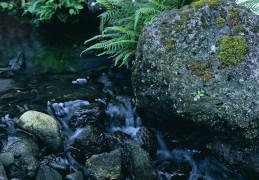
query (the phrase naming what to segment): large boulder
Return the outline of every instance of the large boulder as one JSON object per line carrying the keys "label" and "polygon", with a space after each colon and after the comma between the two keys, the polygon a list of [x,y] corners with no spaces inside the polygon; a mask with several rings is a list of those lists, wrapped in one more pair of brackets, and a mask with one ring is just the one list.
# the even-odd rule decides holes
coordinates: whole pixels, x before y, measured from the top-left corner
{"label": "large boulder", "polygon": [[[259,133],[258,129],[259,121],[259,28],[259,17],[247,9],[229,1],[222,0],[218,1],[214,0],[201,0],[190,5],[190,7],[182,10],[174,10],[163,13],[155,22],[145,28],[142,36],[139,41],[137,55],[132,74],[132,79],[134,91],[137,99],[137,105],[143,114],[145,114],[147,119],[151,120],[155,117],[157,121],[172,120],[192,122],[210,127],[211,130],[215,130],[225,137],[224,141],[232,141],[231,148],[232,156],[244,156],[251,155],[251,158],[242,158],[234,163],[242,162],[254,170],[259,169],[259,159],[257,155],[259,151],[258,145]],[[225,156],[216,148],[217,152],[225,157],[226,161],[230,161],[230,156]],[[217,144],[215,139],[211,144]],[[244,141],[247,143],[240,143],[240,140]],[[235,137],[231,136],[235,132]]]}

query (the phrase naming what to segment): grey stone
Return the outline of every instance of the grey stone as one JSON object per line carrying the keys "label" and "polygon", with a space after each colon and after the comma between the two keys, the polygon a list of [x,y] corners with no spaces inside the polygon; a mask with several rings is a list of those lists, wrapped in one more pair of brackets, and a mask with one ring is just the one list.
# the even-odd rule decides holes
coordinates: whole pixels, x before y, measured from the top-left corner
{"label": "grey stone", "polygon": [[5,166],[10,166],[14,161],[14,157],[13,153],[9,152],[5,152],[7,153],[1,153],[0,156],[0,161],[3,165],[3,166],[7,167]]}
{"label": "grey stone", "polygon": [[23,155],[14,160],[14,161],[11,166],[8,170],[8,176],[12,178],[30,179],[35,177],[35,175],[39,166],[39,163],[35,157],[29,154],[24,154],[26,155]]}
{"label": "grey stone", "polygon": [[135,179],[146,180],[144,179],[155,180],[157,179],[157,175],[155,170],[151,163],[148,153],[143,149],[136,143],[134,141],[128,140],[126,142],[125,140],[126,147],[129,151],[129,156],[132,164],[133,172]]}
{"label": "grey stone", "polygon": [[119,179],[122,175],[122,157],[121,153],[119,149],[112,151],[109,153],[105,153],[97,155],[93,155],[92,157],[87,160],[85,164],[88,169],[89,167],[91,171],[96,179],[100,180],[103,179],[114,179],[112,180]]}
{"label": "grey stone", "polygon": [[4,153],[4,155],[0,155],[4,157],[7,155],[10,160],[12,159],[12,155],[8,154],[10,153],[14,154],[13,155],[18,157],[19,156],[27,155],[28,154],[34,156],[38,156],[39,152],[39,150],[38,146],[35,141],[31,138],[14,137],[10,137],[9,139],[8,137],[8,142],[3,151]]}
{"label": "grey stone", "polygon": [[61,180],[63,179],[61,175],[55,170],[46,165],[41,165],[38,171],[36,176],[36,180]]}

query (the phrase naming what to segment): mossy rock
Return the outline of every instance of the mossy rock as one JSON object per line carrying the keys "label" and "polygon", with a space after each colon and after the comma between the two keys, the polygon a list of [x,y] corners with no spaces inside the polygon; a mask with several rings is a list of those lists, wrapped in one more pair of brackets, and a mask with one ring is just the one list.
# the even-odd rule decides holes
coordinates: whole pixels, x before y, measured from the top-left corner
{"label": "mossy rock", "polygon": [[[237,139],[243,139],[247,146],[252,146],[259,138],[259,121],[258,117],[259,111],[259,63],[258,59],[259,45],[259,39],[258,32],[254,29],[259,26],[259,17],[247,9],[229,1],[222,1],[202,0],[192,4],[189,8],[165,12],[150,25],[146,27],[138,43],[138,50],[136,54],[136,59],[132,71],[132,82],[137,101],[137,105],[142,116],[149,121],[161,122],[171,120],[171,121],[190,122],[205,126],[213,132],[217,132],[231,138],[230,134],[235,134]],[[244,161],[242,165],[255,170],[259,165],[259,158],[251,159],[252,155]],[[179,23],[179,20],[185,20],[185,23]],[[238,143],[232,146],[241,147]],[[174,42],[172,47],[171,45],[172,40]]]}

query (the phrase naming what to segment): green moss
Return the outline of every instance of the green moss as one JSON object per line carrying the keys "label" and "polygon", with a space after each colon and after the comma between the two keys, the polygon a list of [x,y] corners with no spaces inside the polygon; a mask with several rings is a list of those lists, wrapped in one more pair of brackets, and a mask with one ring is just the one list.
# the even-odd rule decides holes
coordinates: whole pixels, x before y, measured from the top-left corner
{"label": "green moss", "polygon": [[188,23],[189,19],[193,17],[194,15],[194,10],[189,10],[187,11],[181,12],[180,15],[180,19],[175,20],[175,23],[178,25],[186,25]]}
{"label": "green moss", "polygon": [[174,40],[169,40],[165,42],[165,48],[166,52],[169,52],[173,50],[175,42]]}
{"label": "green moss", "polygon": [[230,11],[230,20],[233,19],[235,19],[239,17],[239,13],[238,8],[232,8]]}
{"label": "green moss", "polygon": [[225,23],[225,19],[220,17],[221,18],[218,18],[217,17],[216,22],[220,27],[224,27]]}
{"label": "green moss", "polygon": [[238,24],[234,26],[233,29],[234,32],[237,33],[241,31],[242,31],[242,26],[239,24]]}
{"label": "green moss", "polygon": [[227,1],[225,0],[199,0],[201,1],[193,2],[191,5],[191,7],[195,9],[197,9],[201,8],[206,4],[210,5],[212,7],[217,7],[220,3],[225,2]]}
{"label": "green moss", "polygon": [[192,71],[192,73],[199,77],[202,81],[210,81],[208,80],[212,79],[213,75],[213,71],[212,67],[214,63],[215,65],[215,60],[210,60],[206,61],[191,61],[187,62],[187,66],[190,71]]}
{"label": "green moss", "polygon": [[175,21],[176,25],[186,25],[188,23],[186,19],[181,19],[183,18],[176,20]]}
{"label": "green moss", "polygon": [[184,29],[185,28],[176,27],[175,30],[176,33],[182,32]]}
{"label": "green moss", "polygon": [[219,58],[222,63],[222,64],[227,66],[230,65],[236,65],[245,60],[245,57],[248,52],[249,47],[248,46],[247,42],[245,40],[242,36],[228,36],[221,38],[218,42],[220,47]]}

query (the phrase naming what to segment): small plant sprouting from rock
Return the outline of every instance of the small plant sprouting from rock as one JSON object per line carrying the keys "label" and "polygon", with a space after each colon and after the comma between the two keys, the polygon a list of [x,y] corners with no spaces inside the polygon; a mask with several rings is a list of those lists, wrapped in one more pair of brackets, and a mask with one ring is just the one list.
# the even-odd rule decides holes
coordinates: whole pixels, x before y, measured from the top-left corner
{"label": "small plant sprouting from rock", "polygon": [[192,93],[193,96],[193,100],[196,101],[200,100],[202,96],[203,97],[205,95],[205,91],[201,89],[201,90],[196,91],[198,92]]}

